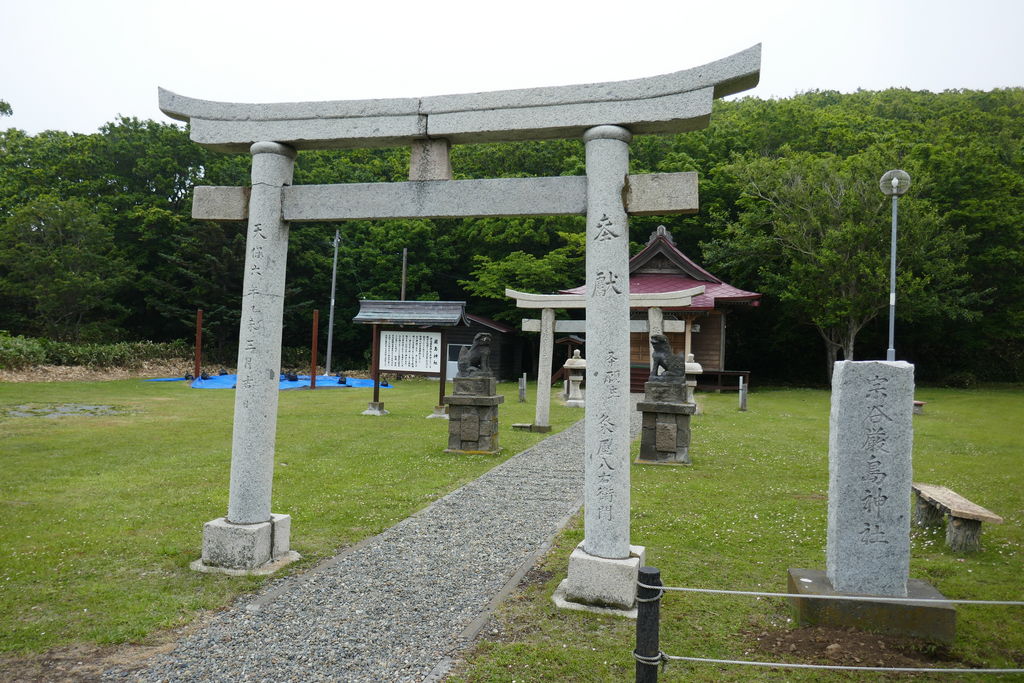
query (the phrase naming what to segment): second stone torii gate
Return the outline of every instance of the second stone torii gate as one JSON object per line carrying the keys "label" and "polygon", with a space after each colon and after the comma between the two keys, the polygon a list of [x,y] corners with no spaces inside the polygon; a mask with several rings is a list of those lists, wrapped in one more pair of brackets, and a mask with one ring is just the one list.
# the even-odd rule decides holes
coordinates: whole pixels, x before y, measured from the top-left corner
{"label": "second stone torii gate", "polygon": [[[424,98],[272,104],[243,104],[197,100],[160,90],[160,110],[190,124],[191,140],[221,152],[252,154],[252,188],[195,188],[193,218],[205,220],[248,220],[228,514],[204,525],[202,568],[251,572],[290,555],[290,517],[270,513],[288,228],[289,221],[586,214],[586,242],[589,375],[604,378],[593,386],[586,411],[586,486],[599,492],[598,505],[586,509],[586,538],[569,571],[594,589],[574,593],[581,602],[632,605],[636,571],[629,542],[628,317],[628,216],[694,212],[698,204],[695,173],[628,175],[628,146],[633,134],[685,132],[707,126],[713,99],[745,90],[757,84],[760,68],[760,45],[716,62],[662,76],[620,82]],[[586,177],[452,180],[447,151],[452,144],[582,137],[586,155]],[[296,150],[411,146],[410,182],[305,186],[291,186]]]}
{"label": "second stone torii gate", "polygon": [[[586,298],[579,294],[546,295],[526,293],[506,288],[505,295],[516,300],[518,308],[541,309],[541,319],[522,319],[522,331],[533,331],[541,334],[538,364],[537,395],[535,407],[535,419],[529,430],[540,432],[550,431],[550,396],[554,334],[559,331],[572,332],[586,332],[586,322],[577,320],[555,321],[554,308],[586,308]],[[661,309],[665,307],[683,307],[691,305],[693,297],[703,293],[705,288],[702,286],[684,290],[654,294],[629,294],[629,306],[647,308],[649,313],[649,321],[629,320],[629,332],[641,331],[660,335],[666,327],[661,315]],[[674,323],[682,325],[682,321],[668,321]],[[684,331],[681,329],[668,329],[668,331]],[[629,380],[627,371],[627,388]]]}

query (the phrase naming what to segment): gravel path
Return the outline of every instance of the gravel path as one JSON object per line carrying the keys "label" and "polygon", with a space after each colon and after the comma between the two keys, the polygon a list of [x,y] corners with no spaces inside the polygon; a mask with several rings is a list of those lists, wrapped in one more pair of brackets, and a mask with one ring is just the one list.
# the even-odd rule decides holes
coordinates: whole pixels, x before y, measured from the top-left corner
{"label": "gravel path", "polygon": [[[379,535],[366,540],[304,574],[288,577],[269,586],[255,596],[245,596],[201,629],[183,639],[172,653],[155,658],[145,670],[106,672],[103,680],[179,681],[439,681],[467,642],[476,636],[493,607],[535,561],[582,503],[583,420],[568,429],[548,438]],[[633,431],[638,430],[640,414],[633,410]]]}

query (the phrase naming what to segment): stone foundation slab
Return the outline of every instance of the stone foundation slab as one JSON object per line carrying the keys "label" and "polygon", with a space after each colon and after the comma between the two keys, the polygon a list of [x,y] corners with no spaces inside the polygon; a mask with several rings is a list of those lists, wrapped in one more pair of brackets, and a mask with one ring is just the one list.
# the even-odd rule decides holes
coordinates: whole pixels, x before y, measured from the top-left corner
{"label": "stone foundation slab", "polygon": [[[842,628],[855,628],[923,639],[935,642],[951,644],[955,638],[956,624],[956,606],[947,602],[927,602],[911,603],[880,601],[833,600],[789,598],[800,626],[821,625]],[[788,592],[806,595],[844,595],[834,589],[825,572],[820,570],[790,568],[788,574]],[[943,595],[927,582],[917,579],[909,579],[907,585],[907,598],[944,599]]]}

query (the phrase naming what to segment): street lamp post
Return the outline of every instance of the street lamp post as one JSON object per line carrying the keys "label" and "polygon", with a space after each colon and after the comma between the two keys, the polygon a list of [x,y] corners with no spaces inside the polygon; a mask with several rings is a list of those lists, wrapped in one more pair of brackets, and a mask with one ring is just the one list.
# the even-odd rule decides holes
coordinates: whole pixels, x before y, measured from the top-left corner
{"label": "street lamp post", "polygon": [[890,279],[889,312],[888,344],[886,361],[895,361],[894,330],[896,295],[896,255],[897,233],[898,197],[906,193],[911,183],[911,178],[905,171],[896,169],[888,171],[880,178],[880,188],[883,194],[892,198],[891,242],[890,255]]}

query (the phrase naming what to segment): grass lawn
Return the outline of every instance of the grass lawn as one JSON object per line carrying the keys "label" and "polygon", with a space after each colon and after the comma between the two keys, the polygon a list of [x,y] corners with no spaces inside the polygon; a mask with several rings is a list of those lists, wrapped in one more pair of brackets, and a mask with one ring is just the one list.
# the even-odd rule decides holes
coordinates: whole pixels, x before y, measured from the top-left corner
{"label": "grass lawn", "polygon": [[[187,566],[200,555],[203,523],[226,513],[234,391],[192,390],[184,382],[156,383],[129,380],[85,383],[0,383],[0,548],[0,653],[36,653],[67,644],[139,642],[155,631],[189,622],[201,610],[220,607],[242,592],[253,590],[269,579],[195,573]],[[502,407],[501,456],[446,455],[447,421],[425,419],[437,401],[437,382],[415,379],[381,391],[389,417],[360,416],[372,396],[371,388],[281,392],[272,511],[292,515],[292,547],[305,558],[285,571],[296,571],[359,540],[383,530],[541,439],[544,435],[511,431],[512,422],[532,422],[534,403],[518,403],[516,382],[498,384],[506,399]],[[41,408],[56,404],[110,405],[122,412],[113,415],[93,414],[58,417],[10,417],[14,406]],[[552,401],[551,419],[554,430],[564,429],[583,414]]]}
{"label": "grass lawn", "polygon": [[[787,571],[791,567],[824,569],[827,515],[829,394],[825,390],[758,390],[750,395],[750,412],[738,413],[736,395],[702,395],[705,414],[693,418],[692,466],[632,466],[632,542],[647,547],[647,564],[660,568],[665,585],[785,592]],[[916,398],[928,401],[924,415],[915,416],[914,480],[951,488],[1005,518],[1002,525],[984,524],[981,553],[958,556],[945,548],[943,529],[913,531],[911,577],[927,580],[949,598],[1024,601],[1024,439],[1019,431],[1024,413],[1024,387],[964,391],[920,388]],[[549,597],[566,572],[570,551],[582,538],[582,519],[565,531],[529,583],[498,609],[492,636],[483,638],[453,681],[633,681],[635,622],[628,619],[557,610]],[[758,649],[756,638],[761,633],[791,629],[789,606],[781,599],[669,593],[661,605],[661,649],[670,655],[777,661],[780,655]],[[959,606],[957,641],[947,656],[973,667],[1024,668],[1024,607]],[[660,680],[731,681],[762,680],[878,680],[879,674],[815,672],[672,662]]]}

